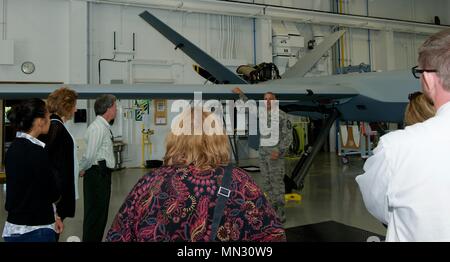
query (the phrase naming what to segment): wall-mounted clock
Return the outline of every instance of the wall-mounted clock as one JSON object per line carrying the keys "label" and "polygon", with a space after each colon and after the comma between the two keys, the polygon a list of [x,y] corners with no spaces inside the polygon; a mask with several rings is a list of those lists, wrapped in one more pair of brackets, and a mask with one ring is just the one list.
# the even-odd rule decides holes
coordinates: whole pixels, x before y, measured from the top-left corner
{"label": "wall-mounted clock", "polygon": [[23,73],[27,74],[31,74],[35,71],[35,67],[34,63],[30,62],[31,61],[27,61],[25,62],[21,65],[21,69]]}

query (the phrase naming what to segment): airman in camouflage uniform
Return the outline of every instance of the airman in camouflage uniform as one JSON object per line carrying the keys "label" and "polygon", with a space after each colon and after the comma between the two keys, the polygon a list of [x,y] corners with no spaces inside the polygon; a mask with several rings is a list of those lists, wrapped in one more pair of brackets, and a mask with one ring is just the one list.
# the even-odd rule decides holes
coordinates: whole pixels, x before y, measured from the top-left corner
{"label": "airman in camouflage uniform", "polygon": [[[285,162],[284,158],[288,152],[289,148],[292,143],[292,126],[285,112],[279,110],[279,116],[278,123],[274,118],[274,124],[279,126],[279,137],[278,144],[271,146],[259,146],[259,158],[260,170],[263,182],[261,186],[283,223],[285,222],[285,202],[284,198],[285,192],[285,187],[283,179],[285,175]],[[268,123],[272,123],[271,118],[270,101],[276,100],[276,96],[272,93],[269,92],[265,94],[264,99],[266,101],[267,115]],[[239,88],[235,88],[232,92],[239,94],[241,98],[246,102],[247,98]],[[261,139],[267,138],[262,136],[261,135]]]}

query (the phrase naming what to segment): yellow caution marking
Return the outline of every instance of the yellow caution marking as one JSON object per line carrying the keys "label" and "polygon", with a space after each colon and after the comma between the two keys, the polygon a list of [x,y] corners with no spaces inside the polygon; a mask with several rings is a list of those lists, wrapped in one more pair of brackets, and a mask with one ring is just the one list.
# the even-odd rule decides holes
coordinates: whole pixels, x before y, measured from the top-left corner
{"label": "yellow caution marking", "polygon": [[0,172],[0,184],[3,183],[5,183],[6,179],[6,175],[5,172]]}
{"label": "yellow caution marking", "polygon": [[285,194],[285,202],[288,203],[295,203],[300,204],[302,198],[300,194],[295,193],[291,193],[289,194]]}

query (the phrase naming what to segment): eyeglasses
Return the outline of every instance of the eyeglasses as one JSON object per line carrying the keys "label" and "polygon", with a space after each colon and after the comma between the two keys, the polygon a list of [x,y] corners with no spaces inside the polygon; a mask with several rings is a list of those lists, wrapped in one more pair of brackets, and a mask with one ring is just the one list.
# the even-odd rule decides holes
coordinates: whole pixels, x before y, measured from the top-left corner
{"label": "eyeglasses", "polygon": [[411,101],[418,97],[418,96],[422,95],[422,92],[418,91],[417,92],[411,93],[408,95],[408,99]]}
{"label": "eyeglasses", "polygon": [[420,79],[420,77],[423,72],[438,72],[437,70],[433,69],[418,69],[418,66],[413,66],[415,67],[411,68],[412,73],[415,78]]}

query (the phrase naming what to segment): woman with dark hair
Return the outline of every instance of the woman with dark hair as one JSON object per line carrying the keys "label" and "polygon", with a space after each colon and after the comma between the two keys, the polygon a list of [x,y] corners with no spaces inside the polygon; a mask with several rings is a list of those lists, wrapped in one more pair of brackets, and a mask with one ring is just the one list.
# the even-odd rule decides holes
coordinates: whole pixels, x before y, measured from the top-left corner
{"label": "woman with dark hair", "polygon": [[[76,104],[78,95],[75,91],[68,88],[64,87],[57,89],[48,96],[47,101],[47,108],[50,114],[50,127],[48,133],[40,136],[39,139],[46,144],[46,148],[52,168],[55,170],[57,181],[61,190],[61,198],[57,205],[57,213],[63,222],[66,217],[74,217],[75,213],[75,202],[78,197],[78,183],[79,171],[75,140],[66,127],[65,124],[68,120],[72,119],[76,111]],[[58,234],[57,239],[60,239]]]}
{"label": "woman with dark hair", "polygon": [[48,133],[50,123],[49,116],[44,100],[36,99],[30,99],[16,105],[8,112],[7,117],[17,132],[16,137],[6,153],[5,159],[6,183],[6,202],[5,207],[8,213],[2,236],[6,242],[55,242],[55,233],[63,232],[63,224],[57,217],[54,204],[60,197],[58,186],[49,162],[48,156],[43,142],[37,139],[39,135]]}

